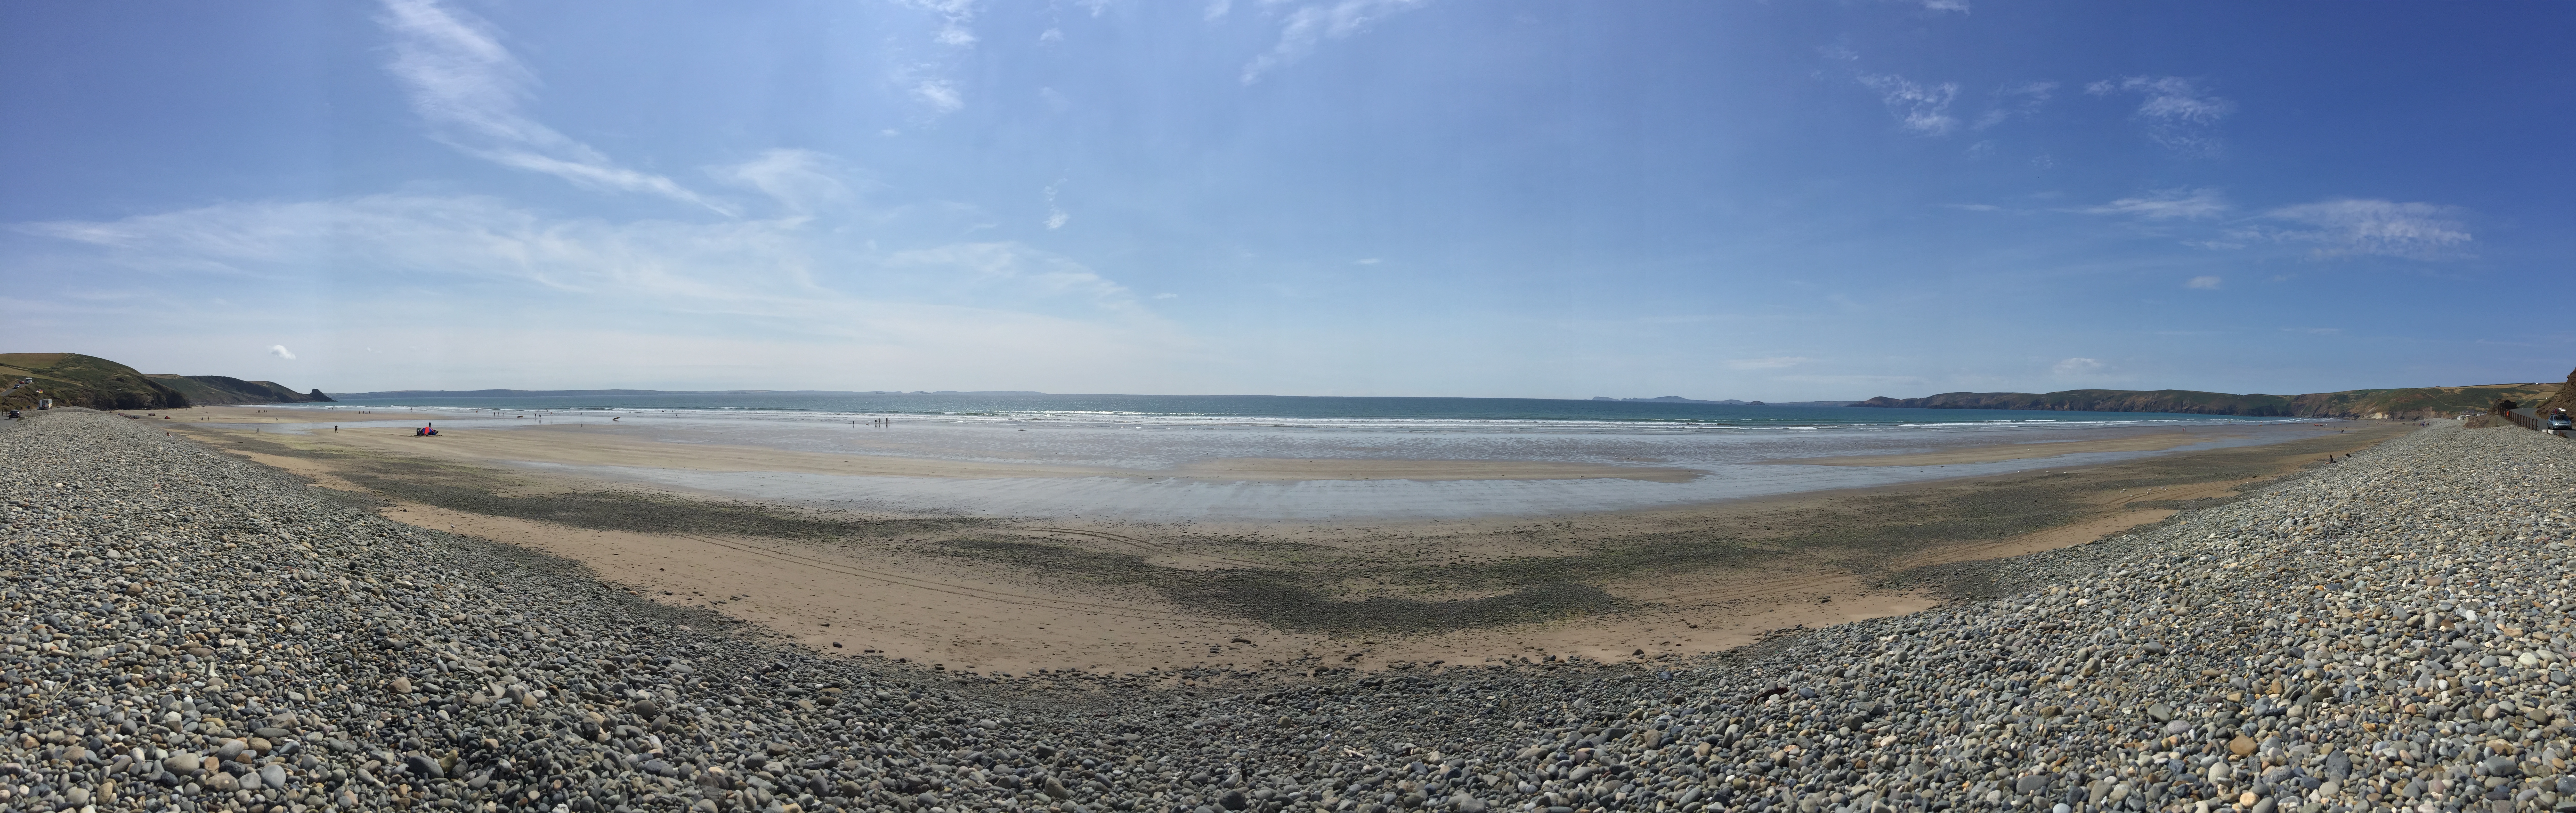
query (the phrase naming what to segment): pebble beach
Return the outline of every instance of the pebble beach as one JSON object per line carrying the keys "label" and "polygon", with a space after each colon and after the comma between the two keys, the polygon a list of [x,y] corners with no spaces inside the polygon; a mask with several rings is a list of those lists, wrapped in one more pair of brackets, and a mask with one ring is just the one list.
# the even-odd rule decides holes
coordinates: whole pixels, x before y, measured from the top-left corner
{"label": "pebble beach", "polygon": [[61,409],[0,425],[7,558],[0,602],[0,807],[11,810],[940,811],[1834,810],[2256,811],[2551,809],[2576,803],[2569,759],[2569,499],[2576,491],[2576,446],[2532,431],[2435,425],[2225,505],[2089,544],[1984,564],[2000,594],[1908,615],[1781,634],[1724,656],[1355,672],[1316,662],[1272,670],[967,675],[770,640],[759,631],[630,594],[561,559],[387,520],[329,492],[113,414]]}

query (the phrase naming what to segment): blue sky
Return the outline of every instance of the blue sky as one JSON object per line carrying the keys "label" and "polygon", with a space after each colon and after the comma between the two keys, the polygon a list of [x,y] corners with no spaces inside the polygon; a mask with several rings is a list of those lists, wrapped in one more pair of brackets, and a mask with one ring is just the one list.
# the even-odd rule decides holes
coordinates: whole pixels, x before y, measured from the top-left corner
{"label": "blue sky", "polygon": [[216,373],[333,390],[510,387],[997,389],[1096,392],[1814,399],[2094,387],[2276,392],[2558,379],[2576,360],[2564,318],[2576,78],[2561,42],[2576,5],[2519,3],[1511,2],[1233,0],[1213,2],[482,3],[399,0],[382,3],[0,5],[0,336],[9,350],[92,352],[155,372]]}

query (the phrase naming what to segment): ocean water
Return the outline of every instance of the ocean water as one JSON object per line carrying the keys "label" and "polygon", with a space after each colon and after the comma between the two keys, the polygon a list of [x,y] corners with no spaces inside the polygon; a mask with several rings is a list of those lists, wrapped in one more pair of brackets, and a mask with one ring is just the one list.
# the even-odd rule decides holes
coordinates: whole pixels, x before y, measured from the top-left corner
{"label": "ocean water", "polygon": [[1460,428],[1661,432],[1767,429],[1974,428],[2182,425],[2295,422],[2300,419],[2148,413],[1761,406],[1556,399],[1215,395],[1193,396],[1092,394],[674,393],[670,394],[353,399],[340,402],[347,405],[611,413],[642,412],[764,413],[775,419],[906,416],[977,422],[1000,421],[1154,425],[1293,426],[1321,429],[1444,430]]}
{"label": "ocean water", "polygon": [[[367,399],[285,408],[315,413],[310,428],[407,425],[348,414],[391,407],[434,416],[448,432],[524,431],[540,425],[613,423],[620,437],[679,444],[718,444],[794,451],[1185,475],[1164,477],[1034,475],[980,478],[836,475],[781,471],[714,471],[521,461],[528,468],[755,498],[870,511],[1160,521],[1369,520],[1546,515],[1682,506],[1735,499],[2103,463],[2182,451],[2277,442],[2334,430],[2306,420],[2170,414],[1748,406],[1534,399],[1071,395],[689,394],[660,395]],[[1698,473],[1685,482],[1600,477],[1533,480],[1376,480],[1232,481],[1189,474],[1194,463],[1244,459],[1524,461],[1687,469]],[[2169,451],[2071,452],[2032,459],[1954,465],[1832,466],[1781,462],[1833,456],[1903,454],[2002,444],[2052,444],[2175,431],[2190,441]]]}

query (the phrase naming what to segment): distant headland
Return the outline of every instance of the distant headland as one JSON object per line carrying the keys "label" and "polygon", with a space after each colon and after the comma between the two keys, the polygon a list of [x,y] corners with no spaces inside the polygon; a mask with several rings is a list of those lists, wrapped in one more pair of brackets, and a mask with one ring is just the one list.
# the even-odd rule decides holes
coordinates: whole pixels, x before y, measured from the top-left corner
{"label": "distant headland", "polygon": [[1877,397],[1850,405],[1857,407],[2124,412],[2253,416],[2415,419],[2484,410],[2503,399],[2528,405],[2550,400],[2562,390],[2562,384],[2536,382],[2463,386],[2369,389],[2295,395],[2238,394],[2177,390],[2138,391],[2085,389],[2035,394],[2008,392],[1983,393],[1955,392],[1908,399]]}
{"label": "distant headland", "polygon": [[1648,398],[1615,398],[1603,396],[1594,396],[1589,400],[1613,402],[1662,403],[1679,403],[1736,406],[1813,407],[1843,407],[1854,405],[1844,400],[1781,402],[1750,401],[1735,399],[1711,400],[1694,399],[1670,395]]}

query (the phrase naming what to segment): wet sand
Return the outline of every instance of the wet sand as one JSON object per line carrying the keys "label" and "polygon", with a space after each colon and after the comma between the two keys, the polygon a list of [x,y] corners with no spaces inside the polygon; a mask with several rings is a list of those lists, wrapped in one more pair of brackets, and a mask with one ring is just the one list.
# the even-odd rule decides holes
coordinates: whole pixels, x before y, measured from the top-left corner
{"label": "wet sand", "polygon": [[[672,443],[635,436],[618,424],[599,420],[518,427],[500,431],[474,431],[474,424],[439,415],[367,415],[371,419],[442,421],[469,427],[432,438],[417,437],[404,427],[370,426],[314,433],[319,440],[383,453],[489,464],[512,462],[716,472],[784,472],[850,477],[901,477],[959,479],[1109,477],[1144,479],[1177,478],[1222,482],[1548,480],[1621,479],[1684,483],[1702,472],[1675,467],[1598,465],[1567,461],[1232,458],[1195,461],[1173,470],[1095,466],[994,463],[887,455],[822,453],[715,443]],[[218,423],[307,425],[311,414],[211,406],[190,411]]]}
{"label": "wet sand", "polygon": [[1764,461],[1763,465],[1890,466],[1930,466],[2040,459],[2072,454],[2107,452],[2161,451],[2186,446],[2246,437],[2240,434],[2212,434],[2171,431],[2100,440],[2000,444],[1926,453],[1881,455],[1859,455],[1801,458]]}
{"label": "wet sand", "polygon": [[[1762,430],[1510,426],[1391,431],[1259,426],[1211,427],[905,416],[884,427],[842,416],[630,413],[620,423],[601,413],[449,414],[439,438],[413,437],[413,420],[333,424],[347,409],[232,410],[253,432],[301,434],[350,450],[627,483],[633,487],[713,494],[867,514],[1074,517],[1131,522],[1361,522],[1533,517],[1665,509],[1731,500],[2105,463],[2179,451],[2280,442],[2333,431],[2306,424],[2095,425],[2048,416],[2030,425]],[[300,413],[316,423],[298,424],[279,415]]]}
{"label": "wet sand", "polygon": [[[1153,522],[871,514],[763,502],[499,465],[486,454],[524,444],[559,455],[667,455],[699,465],[821,465],[775,449],[636,448],[635,440],[584,428],[472,433],[426,441],[385,431],[292,435],[178,420],[172,428],[217,447],[297,474],[402,521],[526,546],[579,561],[642,597],[726,613],[834,654],[897,657],[992,673],[1067,668],[1125,671],[1194,665],[1311,668],[1392,668],[1578,656],[1605,660],[1720,651],[1757,641],[1769,631],[1909,612],[2010,579],[1974,563],[2084,542],[2164,518],[2178,508],[2229,499],[2239,488],[2322,464],[2323,457],[2368,447],[2412,427],[2351,423],[2290,442],[2168,454],[2110,464],[1636,511],[1452,520],[1344,522]],[[1248,462],[1243,469],[1273,476],[1363,476],[1345,461]],[[1410,461],[1361,461],[1382,475],[1423,475]],[[1456,461],[1489,477],[1514,474],[1494,461]]]}

